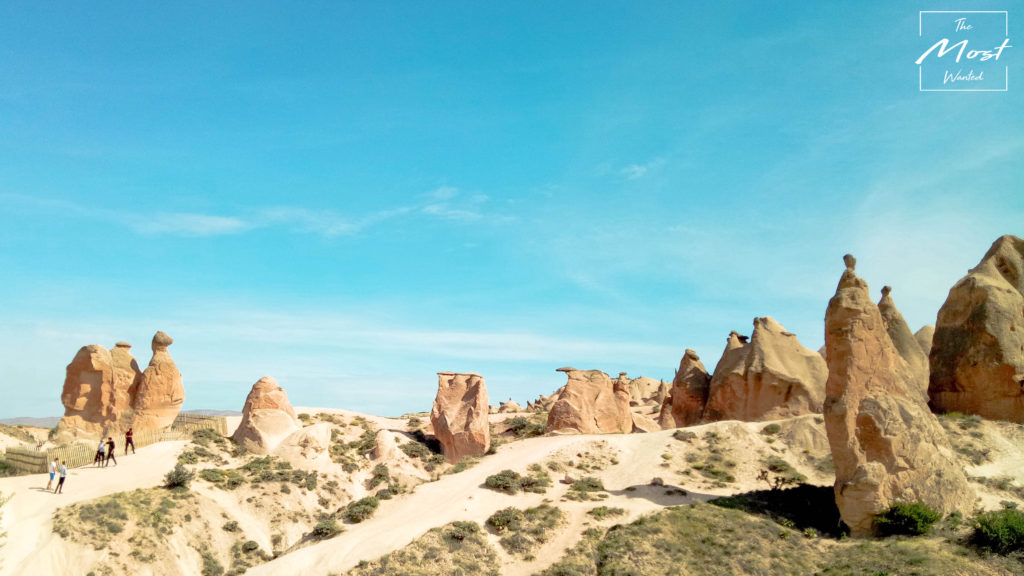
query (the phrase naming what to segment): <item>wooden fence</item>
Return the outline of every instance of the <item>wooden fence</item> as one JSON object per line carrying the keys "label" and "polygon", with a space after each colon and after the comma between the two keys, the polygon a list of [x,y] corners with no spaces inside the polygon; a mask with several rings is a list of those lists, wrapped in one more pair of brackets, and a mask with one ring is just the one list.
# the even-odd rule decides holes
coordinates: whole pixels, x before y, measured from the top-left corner
{"label": "wooden fence", "polygon": [[[7,447],[4,458],[20,473],[44,473],[48,471],[48,463],[56,458],[65,462],[70,469],[94,463],[97,445],[77,443],[55,447],[44,451],[29,448]],[[179,414],[171,426],[163,429],[136,432],[133,438],[135,446],[139,448],[159,442],[191,439],[194,431],[201,429],[211,429],[226,436],[227,424],[225,417],[204,416],[191,414]],[[124,438],[122,434],[116,441],[118,445],[115,452],[124,451]]]}

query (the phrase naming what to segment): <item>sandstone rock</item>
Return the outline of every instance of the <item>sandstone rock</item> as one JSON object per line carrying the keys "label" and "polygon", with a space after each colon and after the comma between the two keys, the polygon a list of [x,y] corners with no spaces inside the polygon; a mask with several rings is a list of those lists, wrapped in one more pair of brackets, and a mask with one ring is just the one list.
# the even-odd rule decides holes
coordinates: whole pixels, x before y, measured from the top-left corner
{"label": "sandstone rock", "polygon": [[630,397],[628,387],[620,378],[613,383],[607,374],[597,370],[578,370],[571,368],[558,369],[567,373],[568,381],[550,411],[546,428],[548,432],[573,432],[585,434],[616,433],[628,433],[632,431],[633,421],[629,406]]}
{"label": "sandstone rock", "polygon": [[701,361],[697,353],[691,349],[687,349],[681,361],[668,396],[663,402],[659,419],[659,423],[663,429],[691,426],[700,422],[707,402],[711,378]]}
{"label": "sandstone rock", "polygon": [[935,327],[931,325],[926,325],[919,329],[914,335],[915,339],[927,357],[930,353],[935,331]]}
{"label": "sandstone rock", "polygon": [[703,421],[731,420],[751,421],[782,418],[811,413],[820,413],[828,367],[819,354],[803,347],[794,334],[788,332],[770,316],[754,319],[754,332],[748,343],[743,343],[741,338],[733,333],[711,379],[707,402],[703,415]]}
{"label": "sandstone rock", "polygon": [[920,392],[923,399],[927,402],[927,393],[929,368],[927,355],[921,348],[903,317],[896,307],[891,294],[892,288],[885,285],[882,290],[882,297],[878,303],[878,307],[886,330],[896,349],[910,367],[914,378],[913,389]]}
{"label": "sandstone rock", "polygon": [[372,454],[373,460],[388,460],[394,458],[397,453],[398,447],[398,442],[395,434],[387,430],[380,430],[375,438],[375,444]]}
{"label": "sandstone rock", "polygon": [[[58,426],[58,432],[62,438],[69,440],[75,438],[97,438],[105,434],[108,423],[114,419],[115,401],[113,366],[110,352],[98,344],[81,347],[66,369],[66,375],[61,398],[66,411]],[[121,407],[128,410],[130,405]]]}
{"label": "sandstone rock", "polygon": [[185,396],[182,377],[168,351],[168,347],[173,343],[173,339],[163,332],[159,331],[153,336],[152,345],[153,355],[151,361],[139,380],[138,389],[134,402],[135,413],[132,426],[136,432],[151,429],[161,429],[171,425],[179,413]]}
{"label": "sandstone rock", "polygon": [[[128,410],[132,408],[143,373],[130,351],[131,345],[126,342],[118,342],[111,351],[111,355],[114,383],[115,414],[126,414]],[[127,424],[117,427],[119,432],[127,430]]]}
{"label": "sandstone rock", "polygon": [[473,456],[485,453],[490,448],[490,435],[488,417],[488,399],[484,378],[477,374],[464,374],[444,372],[438,374],[439,378],[438,390],[431,413],[431,421],[435,435],[442,446],[442,451],[449,463],[454,463],[466,456]]}
{"label": "sandstone rock", "polygon": [[273,377],[265,376],[255,383],[247,397],[243,408],[241,421],[233,436],[234,440],[251,452],[258,454],[270,454],[285,438],[303,428],[284,390]]}
{"label": "sandstone rock", "polygon": [[847,267],[827,308],[825,337],[829,370],[824,407],[825,423],[836,471],[835,496],[842,517],[855,536],[871,534],[873,517],[896,501],[920,501],[945,514],[955,511],[970,512],[974,502],[974,494],[953,454],[943,429],[916,391],[912,369],[900,355],[888,334],[878,307],[871,301],[866,283],[854,274],[855,259],[847,254]]}
{"label": "sandstone rock", "polygon": [[634,379],[629,379],[625,372],[619,373],[619,379],[624,381],[628,387],[630,394],[630,405],[642,405],[646,404],[651,400],[657,398],[662,382],[648,377],[638,377]]}
{"label": "sandstone rock", "polygon": [[510,399],[508,402],[501,402],[498,411],[500,413],[511,413],[518,412],[522,411],[522,410],[519,404]]}
{"label": "sandstone rock", "polygon": [[648,416],[634,412],[632,415],[632,432],[637,433],[648,433],[660,431],[663,429],[658,422]]}
{"label": "sandstone rock", "polygon": [[552,394],[548,396],[540,395],[536,401],[527,403],[527,410],[537,412],[549,411],[558,397],[564,389],[565,386],[561,387]]}
{"label": "sandstone rock", "polygon": [[330,423],[322,422],[296,430],[283,439],[270,453],[290,463],[296,468],[307,469],[323,469],[332,465],[329,451],[331,443],[331,436],[332,428]]}
{"label": "sandstone rock", "polygon": [[938,412],[957,412],[981,415],[986,418],[1024,423],[1024,239],[1008,235],[1000,238],[993,244],[979,264],[953,287],[938,314],[930,357],[931,370],[929,392],[932,408]]}

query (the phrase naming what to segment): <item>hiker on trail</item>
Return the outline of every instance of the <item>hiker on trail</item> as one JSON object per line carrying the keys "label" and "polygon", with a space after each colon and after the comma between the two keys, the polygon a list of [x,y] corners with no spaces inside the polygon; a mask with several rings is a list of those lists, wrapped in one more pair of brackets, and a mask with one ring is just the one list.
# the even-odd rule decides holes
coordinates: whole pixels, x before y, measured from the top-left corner
{"label": "hiker on trail", "polygon": [[54,480],[58,465],[58,458],[54,458],[54,460],[49,463],[49,481],[47,485],[46,489],[48,492],[51,488]]}
{"label": "hiker on trail", "polygon": [[127,455],[129,446],[131,447],[133,455],[135,453],[135,447],[133,439],[133,431],[131,427],[130,427],[125,434],[125,455]]}
{"label": "hiker on trail", "polygon": [[105,450],[106,444],[101,438],[94,461],[95,466],[100,466],[104,462],[105,456]]}
{"label": "hiker on trail", "polygon": [[114,456],[115,447],[115,443],[112,438],[113,437],[108,437],[106,444],[107,448],[106,459],[104,462],[104,468],[113,459],[115,467],[117,464],[116,459]]}
{"label": "hiker on trail", "polygon": [[62,461],[58,470],[59,476],[59,480],[54,492],[56,494],[62,493],[62,488],[65,482],[67,474],[67,467],[65,461]]}

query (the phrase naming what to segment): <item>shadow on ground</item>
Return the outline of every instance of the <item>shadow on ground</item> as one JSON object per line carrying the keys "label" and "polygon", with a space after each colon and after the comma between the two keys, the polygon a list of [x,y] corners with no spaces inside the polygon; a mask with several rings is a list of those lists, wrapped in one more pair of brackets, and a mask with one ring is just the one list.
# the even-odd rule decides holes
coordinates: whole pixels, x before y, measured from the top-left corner
{"label": "shadow on ground", "polygon": [[816,486],[802,484],[792,488],[776,490],[759,490],[727,497],[722,497],[709,500],[709,504],[725,508],[737,509],[748,513],[766,517],[782,525],[800,530],[814,529],[820,534],[838,538],[850,531],[842,521],[835,500],[834,492],[832,486]]}

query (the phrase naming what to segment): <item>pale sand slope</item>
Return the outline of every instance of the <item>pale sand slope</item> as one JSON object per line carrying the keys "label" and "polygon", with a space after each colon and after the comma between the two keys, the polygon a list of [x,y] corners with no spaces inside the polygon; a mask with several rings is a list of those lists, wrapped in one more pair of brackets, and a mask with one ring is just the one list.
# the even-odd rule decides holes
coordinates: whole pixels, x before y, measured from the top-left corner
{"label": "pale sand slope", "polygon": [[[748,475],[738,475],[738,481],[723,489],[700,493],[678,481],[678,475],[661,466],[663,453],[672,452],[674,462],[680,462],[691,446],[672,438],[672,430],[648,434],[551,436],[520,441],[500,447],[497,454],[485,458],[473,468],[417,487],[413,494],[383,502],[375,517],[360,524],[346,526],[346,532],[332,539],[287,554],[273,561],[249,570],[246,574],[283,576],[340,573],[352,568],[361,560],[371,560],[403,547],[431,528],[456,520],[484,521],[497,510],[510,506],[525,508],[539,505],[545,499],[557,500],[567,488],[558,484],[546,494],[505,495],[482,487],[486,478],[504,469],[525,472],[530,464],[541,462],[552,456],[579,460],[578,454],[595,451],[595,443],[605,445],[604,451],[614,454],[619,463],[599,472],[583,473],[574,469],[574,476],[591,475],[601,477],[611,496],[604,501],[583,503],[555,503],[570,515],[570,527],[557,542],[544,547],[536,561],[527,564],[519,560],[502,568],[505,575],[530,573],[554,561],[578,536],[587,510],[601,504],[625,508],[629,519],[665,506],[760,488]],[[729,433],[755,438],[765,423],[720,423],[689,428],[699,436],[706,430],[728,429]],[[737,462],[757,460],[756,452],[764,443],[741,441],[732,454]],[[689,496],[667,496],[664,489],[644,486],[654,477],[664,477],[666,484],[682,485],[689,492]],[[631,492],[624,491],[628,486],[641,486]],[[703,483],[694,479],[694,487]]]}
{"label": "pale sand slope", "polygon": [[6,531],[8,536],[0,557],[0,575],[47,574],[73,574],[75,566],[89,566],[95,564],[96,552],[61,539],[52,532],[52,517],[57,508],[119,492],[162,485],[164,475],[172,469],[185,441],[158,443],[138,450],[137,454],[125,456],[115,452],[118,466],[111,464],[107,468],[85,467],[70,470],[61,495],[43,491],[48,481],[47,473],[0,479],[0,492],[7,496],[13,494],[11,501],[2,508],[2,525],[0,532]]}

